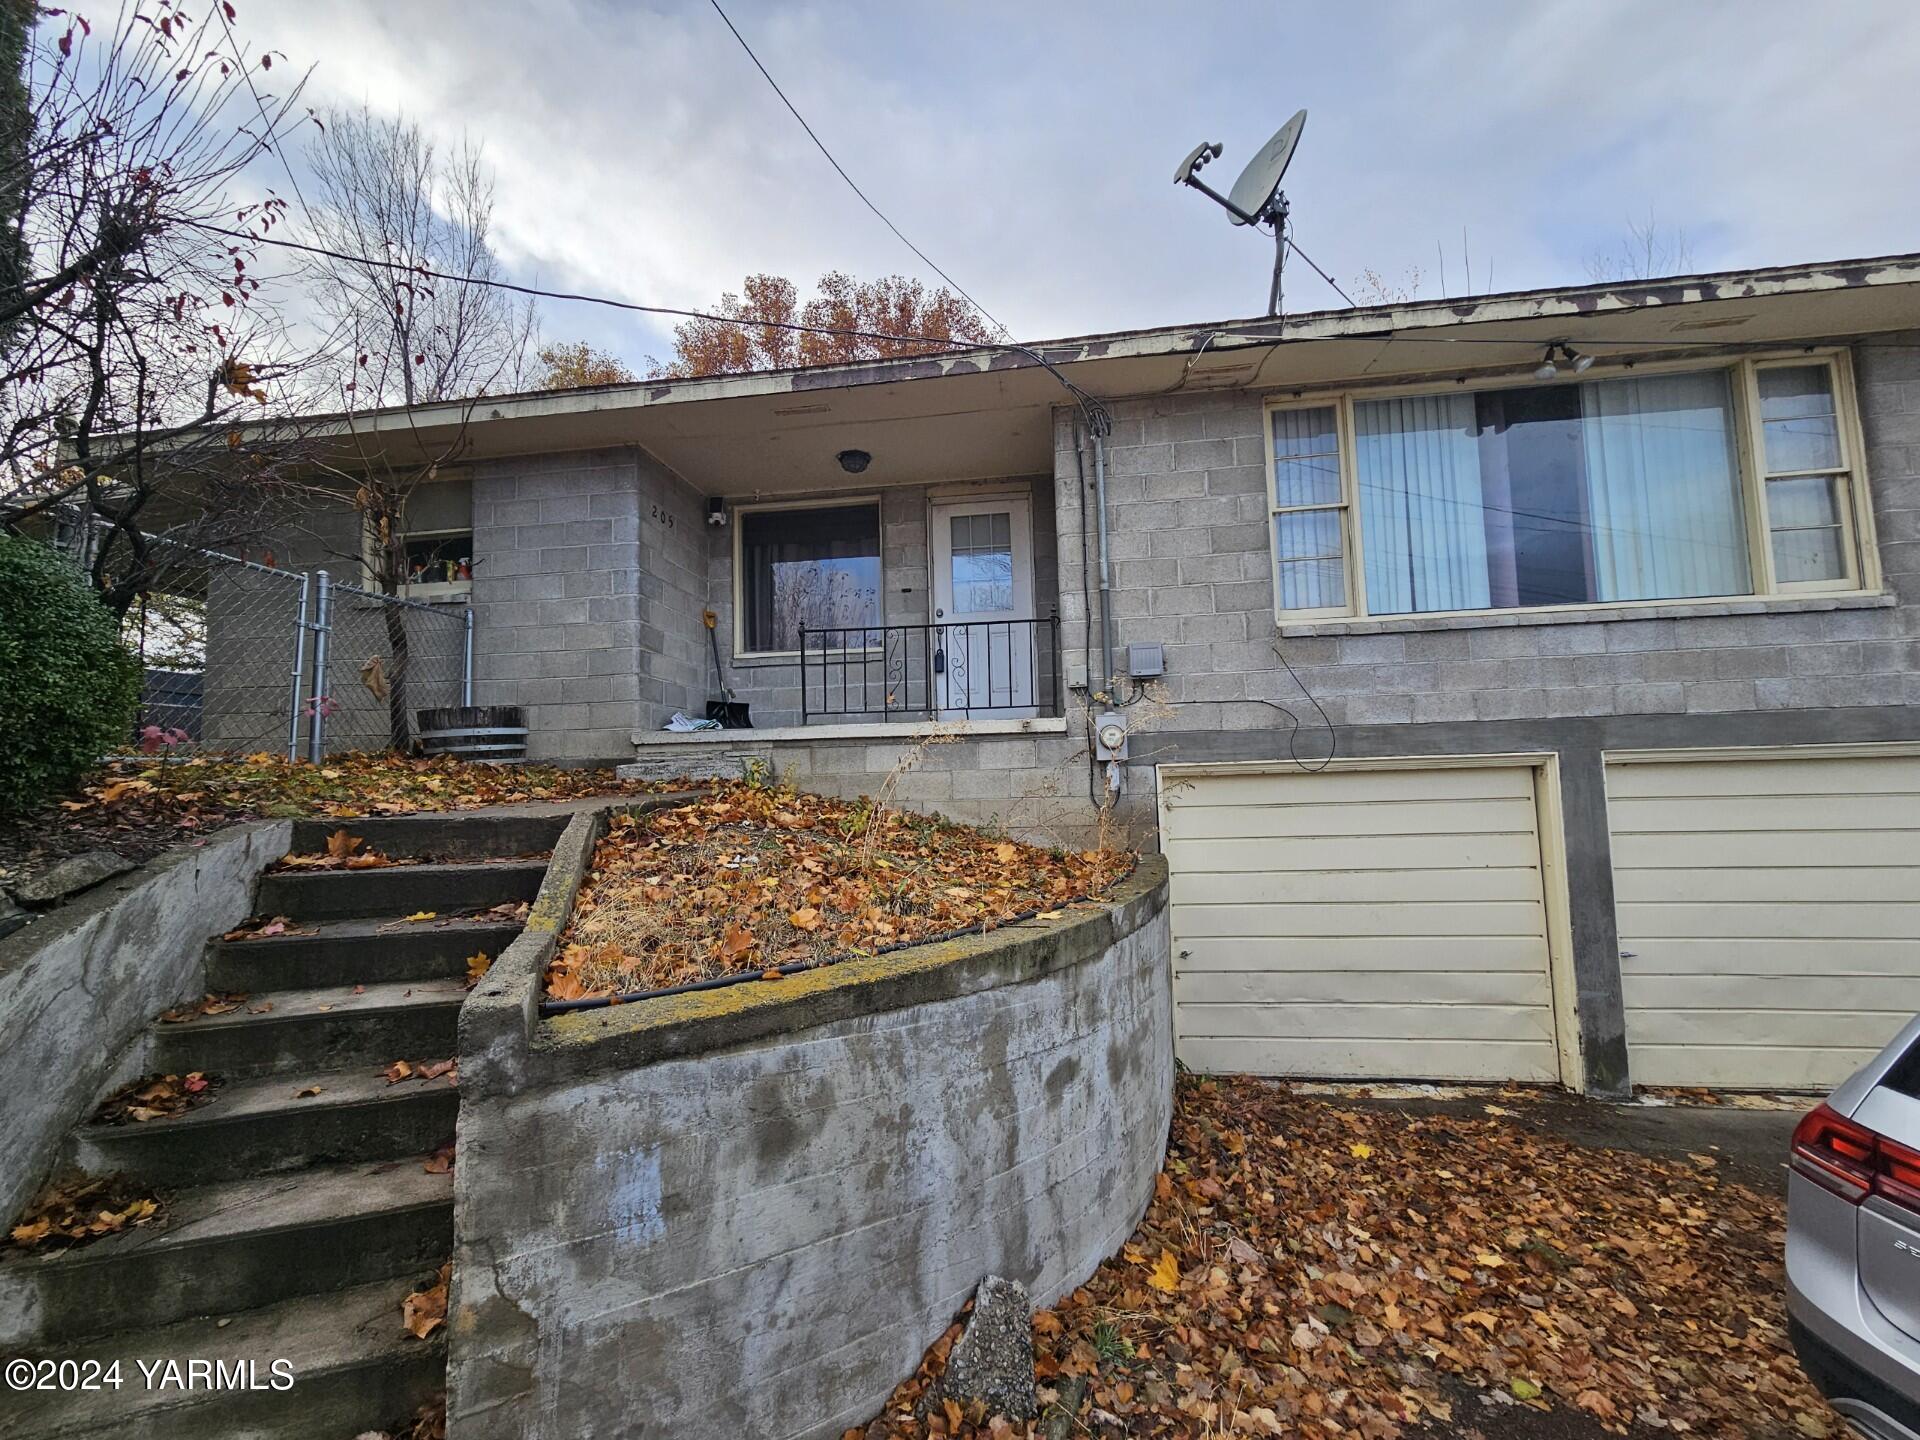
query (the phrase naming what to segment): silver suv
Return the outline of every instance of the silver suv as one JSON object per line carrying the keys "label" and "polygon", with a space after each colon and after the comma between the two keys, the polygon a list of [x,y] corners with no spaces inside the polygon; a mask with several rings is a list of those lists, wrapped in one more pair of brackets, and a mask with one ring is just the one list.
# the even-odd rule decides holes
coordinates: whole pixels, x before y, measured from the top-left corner
{"label": "silver suv", "polygon": [[1786,1263],[1789,1325],[1792,1342],[1809,1377],[1856,1429],[1878,1440],[1920,1440],[1920,1019],[1919,1015],[1888,1046],[1799,1123],[1792,1142]]}

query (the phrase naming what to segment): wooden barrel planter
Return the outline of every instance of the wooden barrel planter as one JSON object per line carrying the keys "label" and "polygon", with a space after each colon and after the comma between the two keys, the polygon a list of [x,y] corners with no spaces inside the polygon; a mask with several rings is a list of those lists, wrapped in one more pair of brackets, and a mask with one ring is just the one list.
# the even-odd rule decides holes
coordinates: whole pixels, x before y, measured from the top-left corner
{"label": "wooden barrel planter", "polygon": [[417,711],[418,734],[423,751],[427,756],[450,755],[472,760],[517,762],[525,759],[528,733],[523,708],[515,706],[456,706]]}

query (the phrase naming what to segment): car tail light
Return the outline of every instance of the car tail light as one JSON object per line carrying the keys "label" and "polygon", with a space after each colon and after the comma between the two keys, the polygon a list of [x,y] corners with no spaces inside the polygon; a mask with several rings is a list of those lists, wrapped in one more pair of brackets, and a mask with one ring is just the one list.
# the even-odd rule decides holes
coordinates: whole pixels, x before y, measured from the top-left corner
{"label": "car tail light", "polygon": [[1792,1169],[1852,1204],[1859,1204],[1872,1194],[1920,1213],[1920,1152],[1888,1139],[1839,1114],[1824,1103],[1803,1118],[1792,1135]]}

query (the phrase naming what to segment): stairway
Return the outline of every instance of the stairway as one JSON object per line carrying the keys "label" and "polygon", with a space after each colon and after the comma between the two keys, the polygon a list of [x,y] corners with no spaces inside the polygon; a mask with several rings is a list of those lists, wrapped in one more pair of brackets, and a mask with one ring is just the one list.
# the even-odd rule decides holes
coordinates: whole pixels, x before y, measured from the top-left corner
{"label": "stairway", "polygon": [[[0,1438],[46,1440],[139,1436],[144,1440],[343,1440],[407,1417],[444,1387],[445,1326],[421,1341],[402,1328],[402,1298],[429,1284],[453,1248],[453,1177],[425,1168],[433,1153],[453,1139],[459,1099],[452,1076],[387,1083],[386,1066],[452,1059],[470,955],[499,956],[522,921],[487,909],[533,899],[565,815],[536,817],[427,817],[296,824],[293,852],[323,851],[327,833],[342,827],[388,857],[429,857],[429,862],[356,870],[281,870],[262,875],[256,890],[256,914],[288,917],[287,934],[210,943],[206,988],[248,997],[225,1012],[151,1024],[140,1074],[204,1073],[215,1082],[211,1100],[183,1113],[136,1123],[83,1122],[70,1137],[70,1165],[89,1175],[121,1175],[164,1205],[162,1220],[56,1254],[0,1249],[0,1354],[119,1364],[117,1389],[0,1395]],[[257,1388],[150,1386],[139,1362],[195,1360],[225,1363]],[[292,1389],[272,1389],[272,1361],[291,1362]]]}

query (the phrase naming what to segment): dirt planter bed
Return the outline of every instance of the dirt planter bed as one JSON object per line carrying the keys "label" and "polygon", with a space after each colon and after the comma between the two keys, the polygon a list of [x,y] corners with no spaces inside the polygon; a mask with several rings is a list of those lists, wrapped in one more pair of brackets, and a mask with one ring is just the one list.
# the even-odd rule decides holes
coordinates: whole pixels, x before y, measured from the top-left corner
{"label": "dirt planter bed", "polygon": [[560,842],[525,934],[499,958],[462,1011],[450,1428],[456,1438],[603,1435],[833,1437],[874,1413],[987,1273],[1022,1279],[1042,1305],[1080,1284],[1133,1229],[1149,1201],[1170,1121],[1173,1065],[1165,865],[1149,856],[1103,902],[990,932],[839,963],[788,977],[540,1019],[539,981],[609,811],[674,803],[666,799],[579,815]]}

